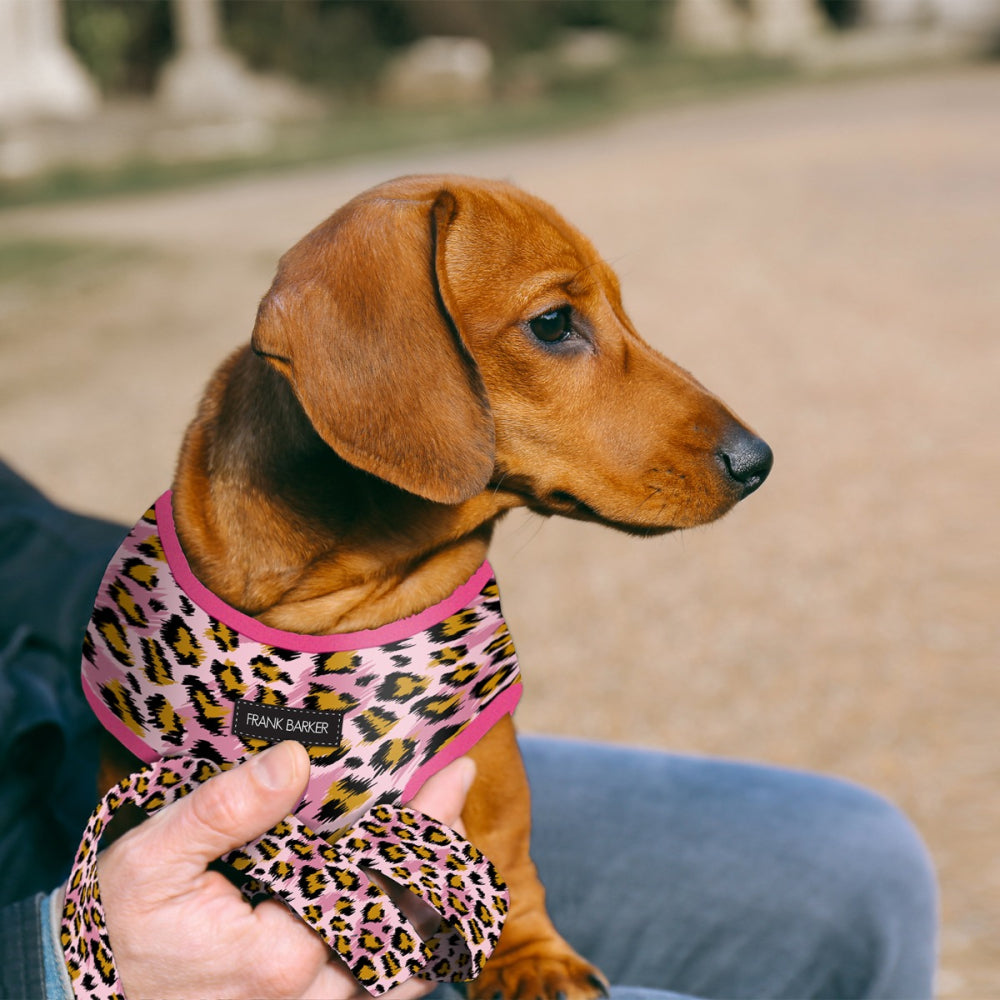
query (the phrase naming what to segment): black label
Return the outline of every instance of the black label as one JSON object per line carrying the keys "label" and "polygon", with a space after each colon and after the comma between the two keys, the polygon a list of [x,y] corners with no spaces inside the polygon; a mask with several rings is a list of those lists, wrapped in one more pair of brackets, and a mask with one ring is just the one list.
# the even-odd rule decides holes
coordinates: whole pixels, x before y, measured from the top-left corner
{"label": "black label", "polygon": [[291,739],[308,746],[339,746],[342,738],[343,712],[335,711],[323,711],[237,701],[234,707],[232,732],[242,739],[256,739],[275,742]]}

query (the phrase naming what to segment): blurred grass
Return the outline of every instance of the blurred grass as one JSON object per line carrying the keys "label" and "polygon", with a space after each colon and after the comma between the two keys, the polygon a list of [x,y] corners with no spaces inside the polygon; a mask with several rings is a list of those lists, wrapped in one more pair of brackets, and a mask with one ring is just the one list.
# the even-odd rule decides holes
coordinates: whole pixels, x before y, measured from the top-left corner
{"label": "blurred grass", "polygon": [[0,287],[12,281],[29,280],[77,259],[90,252],[91,246],[57,241],[12,239],[0,241]]}
{"label": "blurred grass", "polygon": [[[717,97],[788,82],[797,76],[790,62],[747,55],[712,57],[667,53],[660,44],[632,47],[626,63],[607,70],[586,73],[534,64],[527,72],[544,78],[540,93],[529,97],[501,97],[486,107],[442,110],[399,109],[357,104],[335,110],[322,120],[278,126],[269,147],[258,154],[164,162],[152,156],[132,156],[111,167],[63,166],[24,180],[0,182],[0,208],[112,195],[156,191],[242,175],[277,171],[313,164],[340,162],[369,155],[448,144],[478,144],[512,137],[555,133],[599,124],[619,115],[652,107]],[[498,93],[516,93],[524,65],[498,66]]]}
{"label": "blurred grass", "polygon": [[55,290],[70,277],[90,276],[116,267],[142,253],[131,247],[120,247],[85,241],[11,237],[0,240],[0,288],[7,294],[16,288],[25,287],[36,289],[40,284]]}

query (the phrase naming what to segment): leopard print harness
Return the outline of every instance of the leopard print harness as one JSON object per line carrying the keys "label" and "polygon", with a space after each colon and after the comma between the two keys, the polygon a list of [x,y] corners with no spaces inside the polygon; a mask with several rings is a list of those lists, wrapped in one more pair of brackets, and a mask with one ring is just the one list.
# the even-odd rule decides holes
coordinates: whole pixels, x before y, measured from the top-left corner
{"label": "leopard print harness", "polygon": [[[106,728],[147,765],[107,793],[91,817],[69,878],[61,937],[75,996],[103,1000],[124,996],[103,918],[95,865],[101,832],[126,801],[153,813],[217,774],[281,739],[298,739],[310,752],[310,781],[296,812],[263,836],[222,859],[246,880],[244,892],[251,900],[277,897],[318,932],[367,990],[375,996],[415,975],[444,982],[474,979],[495,947],[509,905],[505,885],[489,861],[457,833],[400,803],[408,801],[429,776],[465,752],[518,703],[521,690],[517,659],[488,562],[446,599],[423,612],[375,630],[324,636],[299,635],[270,628],[221,601],[197,580],[176,537],[169,491],[151,507],[128,535],[105,572],[83,644],[83,693]],[[381,874],[407,887],[440,913],[439,932],[423,941],[370,874]]]}

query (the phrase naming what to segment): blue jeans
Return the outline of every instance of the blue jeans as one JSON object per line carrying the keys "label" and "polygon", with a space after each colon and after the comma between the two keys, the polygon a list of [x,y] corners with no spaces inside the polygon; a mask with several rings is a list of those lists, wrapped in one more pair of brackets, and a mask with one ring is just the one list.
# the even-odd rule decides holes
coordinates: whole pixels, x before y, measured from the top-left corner
{"label": "blue jeans", "polygon": [[[610,977],[615,1000],[669,995],[730,998],[891,997],[913,1000],[931,996],[936,934],[936,889],[926,851],[906,819],[885,801],[853,785],[807,774],[751,765],[530,736],[521,743],[533,791],[533,853],[548,894],[550,914],[565,937]],[[42,996],[42,911],[31,897],[63,880],[93,799],[96,723],[83,700],[79,683],[80,639],[98,581],[125,529],[55,508],[0,461],[0,870],[0,996]]]}
{"label": "blue jeans", "polygon": [[741,763],[530,737],[522,745],[532,787],[534,835],[532,848],[556,926],[575,948],[600,967],[615,985],[615,1000],[643,995],[644,990],[666,990],[698,997],[742,998],[871,997],[919,998],[932,996],[937,918],[935,881],[925,847],[905,817],[886,801],[852,784],[805,773]]}

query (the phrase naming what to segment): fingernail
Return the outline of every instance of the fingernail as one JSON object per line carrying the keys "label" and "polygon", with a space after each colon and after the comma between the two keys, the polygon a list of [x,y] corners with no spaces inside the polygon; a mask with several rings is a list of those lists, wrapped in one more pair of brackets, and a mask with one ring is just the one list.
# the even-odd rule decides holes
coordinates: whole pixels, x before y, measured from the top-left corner
{"label": "fingernail", "polygon": [[295,763],[294,758],[285,744],[276,744],[252,758],[251,763],[256,778],[264,787],[274,790],[284,788],[291,784],[295,776]]}

